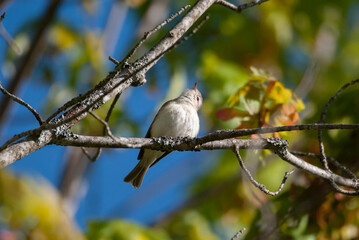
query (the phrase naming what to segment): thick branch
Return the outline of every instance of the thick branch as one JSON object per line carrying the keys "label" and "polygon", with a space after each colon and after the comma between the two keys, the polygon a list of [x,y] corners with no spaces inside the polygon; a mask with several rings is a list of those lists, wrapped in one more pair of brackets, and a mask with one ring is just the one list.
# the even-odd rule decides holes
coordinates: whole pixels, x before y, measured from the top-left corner
{"label": "thick branch", "polygon": [[201,138],[187,139],[176,139],[169,137],[156,138],[152,139],[146,138],[130,138],[118,137],[114,139],[110,137],[93,137],[78,135],[71,136],[73,137],[59,138],[53,141],[54,144],[66,146],[96,147],[107,148],[141,148],[164,151],[196,151],[203,150],[226,149],[233,149],[237,147],[239,149],[269,149],[281,158],[291,164],[309,173],[329,181],[333,179],[334,182],[339,185],[356,189],[358,188],[359,184],[355,179],[343,177],[333,173],[330,173],[320,168],[308,163],[292,154],[288,150],[288,142],[279,138],[257,139],[229,139],[219,140],[203,143],[199,143]]}
{"label": "thick branch", "polygon": [[49,131],[43,131],[41,137],[29,137],[24,140],[17,143],[11,145],[2,151],[0,153],[0,168],[3,168],[22,158],[39,149],[47,145],[48,143],[49,142],[43,140],[46,139],[52,139],[52,133]]}
{"label": "thick branch", "polygon": [[214,141],[202,144],[196,144],[196,139],[176,138],[167,137],[155,138],[135,138],[117,137],[113,138],[106,136],[93,136],[76,135],[69,137],[60,137],[54,140],[52,144],[67,146],[90,147],[113,148],[129,148],[136,149],[145,148],[155,150],[160,150],[164,151],[168,150],[177,151],[195,151],[204,150],[227,149],[233,149],[236,143],[240,149],[275,149],[272,144],[266,141],[266,139],[253,139],[249,140],[245,139],[227,139],[219,141]]}
{"label": "thick branch", "polygon": [[[219,140],[221,140],[261,133],[270,133],[283,131],[302,130],[334,129],[359,129],[359,124],[308,124],[304,125],[299,125],[276,127],[235,130],[222,130],[211,133],[208,135],[203,137],[192,139],[193,145],[198,145]],[[37,150],[38,144],[33,141],[34,137],[44,131],[51,129],[51,125],[44,124],[39,128],[35,129],[16,135],[4,145],[0,149],[6,149],[8,153],[4,154],[4,150],[0,151],[0,166],[4,167],[21,158],[16,158],[24,155],[16,155],[13,151],[14,146],[8,144],[29,135],[34,136],[18,142],[17,146],[23,142],[25,144],[24,148],[28,148],[27,153],[29,154],[32,152]],[[46,138],[41,139],[41,146],[51,143],[58,143],[61,145],[65,145],[89,147],[118,147],[109,141],[103,144],[97,141],[100,137],[80,136],[76,139],[67,138],[59,139],[59,137],[64,135],[55,132],[55,133],[51,134]],[[13,152],[16,156],[12,156],[10,161],[6,160],[4,156],[8,157],[9,152]],[[58,142],[64,140],[72,142]],[[220,149],[227,149],[226,146]],[[126,144],[122,146],[126,149]],[[130,147],[134,149],[138,147]],[[58,136],[55,138],[55,134]],[[34,150],[31,150],[32,146]],[[86,140],[81,140],[86,138]],[[86,145],[79,145],[84,144]]]}

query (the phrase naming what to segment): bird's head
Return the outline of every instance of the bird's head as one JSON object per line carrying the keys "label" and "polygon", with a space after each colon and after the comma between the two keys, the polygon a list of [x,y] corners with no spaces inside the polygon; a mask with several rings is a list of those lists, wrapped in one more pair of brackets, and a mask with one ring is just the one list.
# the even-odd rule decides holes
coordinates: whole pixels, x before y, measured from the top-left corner
{"label": "bird's head", "polygon": [[198,89],[197,88],[197,81],[192,89],[187,89],[183,92],[179,98],[186,100],[186,102],[190,102],[191,105],[198,111],[202,105],[202,96]]}

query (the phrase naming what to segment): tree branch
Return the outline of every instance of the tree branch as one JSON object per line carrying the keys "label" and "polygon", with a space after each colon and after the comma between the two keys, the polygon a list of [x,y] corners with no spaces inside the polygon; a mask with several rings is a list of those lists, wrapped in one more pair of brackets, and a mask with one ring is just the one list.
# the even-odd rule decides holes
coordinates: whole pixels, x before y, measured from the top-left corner
{"label": "tree branch", "polygon": [[[331,173],[316,166],[312,165],[290,153],[288,149],[288,141],[279,138],[247,139],[231,139],[217,140],[201,143],[200,138],[196,138],[192,139],[165,137],[149,139],[150,138],[133,138],[117,137],[113,139],[109,137],[88,136],[78,135],[74,135],[70,137],[58,138],[51,143],[66,146],[96,147],[107,148],[126,148],[149,149],[163,151],[195,151],[204,150],[227,149],[232,150],[236,148],[241,149],[270,149],[275,154],[292,165],[311,174],[329,181],[332,179],[336,184],[355,189],[359,189],[359,183],[356,179],[346,178],[336,174]],[[206,136],[201,138],[206,138]]]}
{"label": "tree branch", "polygon": [[243,10],[247,8],[254,7],[252,6],[259,5],[264,2],[269,1],[267,0],[255,0],[251,2],[243,4],[237,6],[225,0],[217,0],[216,3],[228,8],[239,13]]}
{"label": "tree branch", "polygon": [[[327,160],[328,160],[336,167],[342,171],[349,177],[354,179],[356,176],[350,169],[342,165],[337,161],[334,158],[330,157],[327,156]],[[316,158],[320,159],[321,155],[319,154],[305,152],[291,151],[290,152],[290,153],[296,156],[309,157]]]}
{"label": "tree branch", "polygon": [[301,125],[297,125],[283,126],[275,127],[255,128],[251,129],[229,130],[222,130],[216,131],[207,135],[208,136],[201,137],[197,139],[198,143],[203,143],[215,140],[234,138],[238,137],[247,136],[255,134],[259,134],[279,132],[288,131],[292,131],[301,130],[299,131],[308,130],[313,130],[324,129],[328,130],[333,129],[359,129],[359,124],[303,124]]}
{"label": "tree branch", "polygon": [[104,148],[121,148],[142,149],[140,148],[164,151],[197,151],[204,150],[227,149],[233,149],[236,143],[240,149],[276,149],[265,139],[227,139],[219,141],[213,141],[201,144],[196,143],[198,138],[191,139],[183,138],[162,137],[158,138],[137,138],[117,137],[113,138],[106,136],[95,136],[75,135],[64,137],[59,137],[53,140],[52,144],[67,146],[88,147],[97,148],[95,147]]}
{"label": "tree branch", "polygon": [[246,232],[246,228],[243,228],[239,230],[231,239],[231,240],[235,240],[239,238],[244,232],[245,230]]}
{"label": "tree branch", "polygon": [[1,81],[0,83],[0,90],[3,94],[7,96],[14,101],[22,105],[28,109],[35,117],[36,119],[39,123],[39,125],[41,125],[45,122],[44,121],[38,112],[29,104],[24,101],[20,98],[14,95],[9,92],[2,86]]}
{"label": "tree branch", "polygon": [[263,192],[268,195],[275,196],[279,194],[282,190],[286,181],[287,181],[289,175],[290,175],[295,171],[293,170],[289,171],[291,172],[286,172],[281,184],[276,192],[272,192],[268,190],[265,186],[265,185],[258,183],[253,177],[250,172],[246,167],[239,153],[239,148],[235,143],[235,147],[233,148],[233,152],[234,152],[237,158],[240,165],[244,172],[245,173],[252,184]]}

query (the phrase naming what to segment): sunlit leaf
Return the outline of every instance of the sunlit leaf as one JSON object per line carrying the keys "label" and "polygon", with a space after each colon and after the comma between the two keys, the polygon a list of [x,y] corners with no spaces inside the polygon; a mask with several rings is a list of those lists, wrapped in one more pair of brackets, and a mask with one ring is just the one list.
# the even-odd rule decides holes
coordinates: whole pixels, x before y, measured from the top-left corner
{"label": "sunlit leaf", "polygon": [[98,240],[96,239],[109,240],[115,239],[122,240],[168,240],[170,239],[167,234],[163,231],[159,229],[153,229],[142,226],[138,224],[120,220],[112,220],[108,221],[98,221],[89,223],[89,228],[87,234],[87,239],[90,240]]}
{"label": "sunlit leaf", "polygon": [[70,48],[74,46],[79,40],[79,38],[77,34],[72,30],[66,26],[62,24],[56,24],[50,29],[49,36],[49,41],[50,41],[63,51],[65,51]]}
{"label": "sunlit leaf", "polygon": [[[227,100],[227,104],[229,107],[218,110],[216,114],[217,118],[223,121],[229,120],[235,117],[240,118],[237,129],[246,127],[249,128],[253,128],[267,126],[292,125],[299,121],[299,116],[298,111],[304,109],[304,105],[302,101],[296,97],[292,90],[286,88],[282,83],[271,76],[271,74],[263,70],[252,67],[251,70],[253,74],[248,81],[243,87],[239,87],[236,92],[231,95]],[[273,137],[280,137],[279,133],[274,133]]]}

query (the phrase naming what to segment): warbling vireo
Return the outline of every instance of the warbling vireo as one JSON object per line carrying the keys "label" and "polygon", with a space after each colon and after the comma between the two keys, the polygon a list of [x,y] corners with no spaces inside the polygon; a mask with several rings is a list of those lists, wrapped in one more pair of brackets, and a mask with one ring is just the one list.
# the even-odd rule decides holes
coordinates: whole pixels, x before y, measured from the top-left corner
{"label": "warbling vireo", "polygon": [[[200,126],[199,120],[197,112],[200,108],[202,104],[202,97],[197,88],[197,84],[196,82],[192,89],[187,89],[177,98],[164,103],[158,112],[149,128],[145,137],[148,138],[165,136],[178,137],[188,137],[192,138],[197,136]],[[141,149],[138,156],[139,163],[135,167],[124,179],[125,182],[131,183],[133,187],[138,188],[141,186],[144,177],[148,169],[164,157],[168,155],[170,152],[164,152],[147,149]]]}

